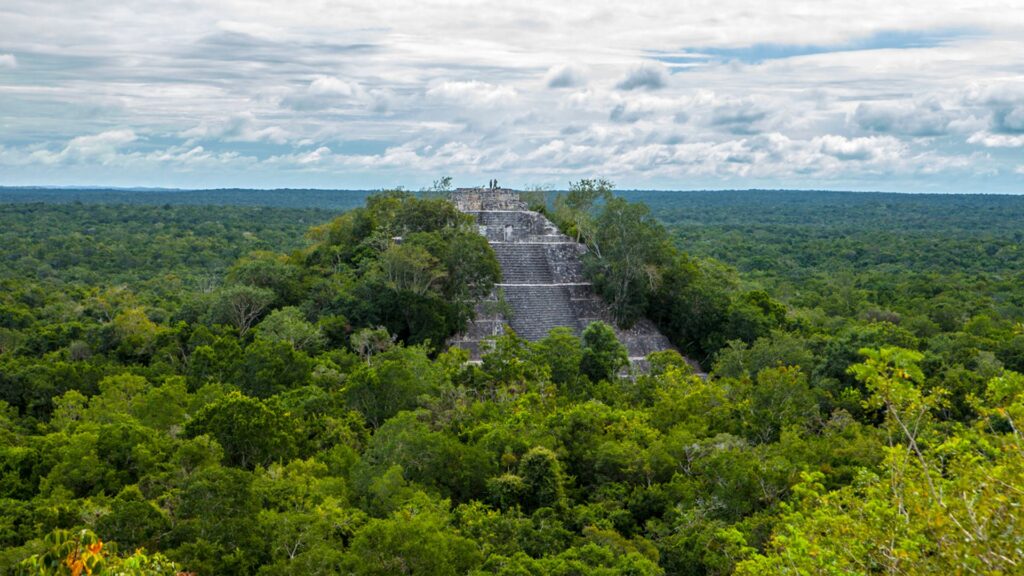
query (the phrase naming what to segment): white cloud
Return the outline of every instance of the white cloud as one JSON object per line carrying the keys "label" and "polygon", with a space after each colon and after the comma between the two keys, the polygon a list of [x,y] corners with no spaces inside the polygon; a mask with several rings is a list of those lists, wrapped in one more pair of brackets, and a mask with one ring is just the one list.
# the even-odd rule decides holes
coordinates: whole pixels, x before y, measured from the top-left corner
{"label": "white cloud", "polygon": [[231,168],[240,170],[257,164],[257,159],[234,152],[224,152],[218,153],[207,150],[202,146],[172,146],[165,149],[153,151],[143,156],[133,155],[122,157],[121,161],[126,164],[139,166],[144,169],[152,169],[158,166],[172,166],[182,171],[188,172],[205,169],[217,170]]}
{"label": "white cloud", "polygon": [[993,122],[994,128],[1000,132],[1018,134],[1024,134],[1024,102],[1013,106],[1001,107],[994,111],[993,116]]}
{"label": "white cloud", "polygon": [[317,164],[331,157],[332,153],[329,147],[322,146],[311,152],[306,153],[300,156],[296,161],[300,164]]}
{"label": "white cloud", "polygon": [[293,91],[281,100],[282,105],[300,112],[307,112],[334,109],[352,109],[375,113],[384,113],[389,109],[393,97],[390,91],[382,89],[366,90],[360,83],[331,76],[318,75],[303,88]]}
{"label": "white cloud", "polygon": [[284,144],[293,139],[293,135],[285,129],[275,125],[268,125],[258,120],[254,113],[246,111],[231,116],[223,120],[202,123],[179,133],[179,136],[190,141],[216,139],[222,139],[228,142],[268,142],[276,144]]}
{"label": "white cloud", "polygon": [[663,66],[646,63],[632,68],[622,80],[616,84],[616,88],[627,91],[639,89],[656,90],[666,87],[667,81],[666,75]]}
{"label": "white cloud", "polygon": [[5,68],[17,68],[18,64],[17,58],[12,54],[0,54],[0,69]]}
{"label": "white cloud", "polygon": [[1024,134],[1020,135],[994,134],[984,131],[973,133],[966,141],[971,144],[977,144],[989,148],[1015,148],[1024,146]]}
{"label": "white cloud", "polygon": [[545,76],[545,85],[549,88],[573,88],[583,86],[586,82],[584,73],[578,66],[570,65],[561,65],[550,68]]}
{"label": "white cloud", "polygon": [[985,82],[973,82],[964,90],[964,100],[971,104],[994,105],[1016,104],[1024,101],[1024,77],[1014,81],[1009,81],[1001,79]]}
{"label": "white cloud", "polygon": [[50,165],[71,162],[96,162],[100,164],[109,164],[118,157],[119,150],[126,145],[137,140],[136,134],[131,129],[120,129],[107,131],[92,135],[74,137],[59,152],[54,152],[44,149],[35,150],[28,155],[30,159],[40,163]]}
{"label": "white cloud", "polygon": [[427,96],[434,99],[448,101],[464,105],[486,107],[495,106],[508,103],[516,97],[517,93],[515,89],[508,86],[498,85],[474,80],[472,81],[445,81],[434,85],[425,92]]}
{"label": "white cloud", "polygon": [[901,156],[906,146],[894,137],[871,137],[849,138],[837,135],[825,135],[814,139],[814,143],[822,153],[846,161],[866,161],[875,160],[887,157],[894,158]]}
{"label": "white cloud", "polygon": [[933,97],[919,101],[899,101],[891,103],[879,103],[869,102],[859,104],[854,112],[853,119],[855,123],[865,130],[882,133],[893,133],[924,137],[945,135],[954,117],[938,99]]}
{"label": "white cloud", "polygon": [[358,84],[329,76],[317,76],[309,85],[308,90],[309,94],[316,95],[320,95],[350,97],[354,96],[361,92],[361,88]]}
{"label": "white cloud", "polygon": [[712,126],[726,130],[734,134],[754,134],[764,131],[770,122],[773,112],[772,107],[763,104],[751,98],[743,98],[739,99],[728,99],[713,108],[710,120]]}
{"label": "white cloud", "polygon": [[648,112],[638,107],[629,105],[625,103],[621,103],[613,107],[609,115],[609,119],[614,122],[633,123],[638,121],[648,115]]}
{"label": "white cloud", "polygon": [[1016,81],[1007,81],[1003,80],[984,84],[973,84],[965,92],[963,99],[968,106],[974,106],[987,117],[987,129],[977,131],[968,139],[968,143],[974,143],[989,147],[1018,147],[1024,144],[1024,77]]}

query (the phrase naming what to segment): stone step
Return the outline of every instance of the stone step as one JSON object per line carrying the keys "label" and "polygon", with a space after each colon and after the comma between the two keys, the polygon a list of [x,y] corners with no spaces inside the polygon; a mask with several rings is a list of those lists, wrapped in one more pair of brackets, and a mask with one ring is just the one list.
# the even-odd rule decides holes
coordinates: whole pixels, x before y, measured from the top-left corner
{"label": "stone step", "polygon": [[585,282],[582,265],[579,258],[580,248],[576,243],[550,243],[492,242],[491,246],[495,251],[505,277],[505,283],[540,283],[544,282],[561,283],[578,283]]}
{"label": "stone step", "polygon": [[561,326],[569,328],[578,334],[580,328],[577,318],[573,310],[568,291],[563,285],[512,285],[503,287],[506,301],[514,311],[509,323],[515,332],[525,339],[533,341],[545,337],[552,328]]}
{"label": "stone step", "polygon": [[529,283],[533,284],[550,283],[554,281],[551,268],[543,245],[514,243],[497,243],[492,245],[502,270],[503,283]]}
{"label": "stone step", "polygon": [[548,261],[554,281],[558,283],[585,283],[586,279],[583,273],[582,264],[577,260],[570,260],[566,261]]}
{"label": "stone step", "polygon": [[553,244],[576,244],[572,239],[567,236],[557,233],[550,233],[546,234],[533,234],[523,237],[521,241],[536,243]]}
{"label": "stone step", "polygon": [[606,315],[606,307],[601,299],[595,296],[587,298],[574,298],[570,300],[576,315],[581,318],[602,318]]}

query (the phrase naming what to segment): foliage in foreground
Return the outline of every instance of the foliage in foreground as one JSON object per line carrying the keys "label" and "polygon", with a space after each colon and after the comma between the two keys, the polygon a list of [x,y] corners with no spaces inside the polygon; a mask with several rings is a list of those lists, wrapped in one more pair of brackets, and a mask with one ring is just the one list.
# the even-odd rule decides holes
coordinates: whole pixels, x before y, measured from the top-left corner
{"label": "foliage in foreground", "polygon": [[934,420],[934,411],[942,406],[944,390],[922,393],[921,353],[893,348],[864,351],[868,360],[850,369],[873,392],[868,403],[883,410],[887,442],[881,467],[863,470],[851,485],[829,492],[824,489],[821,472],[804,473],[792,503],[783,505],[780,522],[764,556],[759,555],[740,564],[737,574],[1012,574],[1024,564],[1024,534],[1021,530],[1020,504],[1024,501],[1024,440],[1016,424],[1024,414],[1024,376],[1010,372],[990,380],[982,398],[971,399],[979,417],[969,426],[949,429]]}
{"label": "foliage in foreground", "polygon": [[58,529],[47,535],[43,541],[47,549],[24,560],[13,570],[17,576],[46,576],[53,575],[66,576],[183,576],[187,574],[179,571],[175,565],[160,554],[148,555],[140,549],[127,556],[120,556],[90,530],[84,529],[74,532]]}

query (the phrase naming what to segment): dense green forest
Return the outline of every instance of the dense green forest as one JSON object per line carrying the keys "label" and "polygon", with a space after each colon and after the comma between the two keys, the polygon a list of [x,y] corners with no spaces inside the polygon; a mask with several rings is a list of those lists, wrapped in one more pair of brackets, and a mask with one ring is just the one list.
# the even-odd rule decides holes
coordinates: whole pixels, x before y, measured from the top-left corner
{"label": "dense green forest", "polygon": [[110,204],[22,190],[0,209],[0,573],[47,574],[502,574],[506,575],[1011,574],[1024,571],[1024,375],[1024,198],[777,192],[613,193],[607,182],[582,180],[562,193],[531,197],[567,232],[590,246],[584,269],[625,326],[645,315],[710,374],[702,379],[675,351],[652,355],[647,374],[625,374],[622,351],[606,326],[594,324],[580,338],[558,329],[536,344],[505,335],[478,366],[443,342],[466,325],[473,303],[501,277],[495,258],[469,219],[440,199],[395,191],[371,196],[341,215],[329,209],[337,194],[245,195],[244,206],[191,206],[191,200]]}
{"label": "dense green forest", "polygon": [[213,190],[171,189],[9,187],[0,187],[0,202],[24,204],[33,203],[64,204],[143,205],[200,206],[234,206],[288,208],[317,208],[335,211],[343,211],[358,207],[372,191],[351,190],[281,189],[217,189]]}

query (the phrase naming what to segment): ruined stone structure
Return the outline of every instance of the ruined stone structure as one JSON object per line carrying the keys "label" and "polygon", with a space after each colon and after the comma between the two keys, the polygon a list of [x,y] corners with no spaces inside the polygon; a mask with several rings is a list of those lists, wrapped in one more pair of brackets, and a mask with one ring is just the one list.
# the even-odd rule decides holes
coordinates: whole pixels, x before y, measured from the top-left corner
{"label": "ruined stone structure", "polygon": [[[452,340],[451,344],[470,350],[473,359],[479,359],[483,342],[488,337],[501,334],[506,323],[520,336],[530,341],[542,340],[553,327],[566,326],[578,335],[593,321],[602,320],[615,327],[608,309],[583,276],[580,256],[587,251],[585,246],[560,233],[556,226],[540,213],[528,210],[514,190],[495,188],[459,188],[450,196],[458,209],[476,217],[480,233],[486,237],[494,250],[501,267],[503,278],[489,298],[477,306],[476,317],[465,333]],[[648,353],[673,348],[648,319],[643,319],[629,330],[616,329],[619,339],[627,348],[632,362],[641,361]]]}

